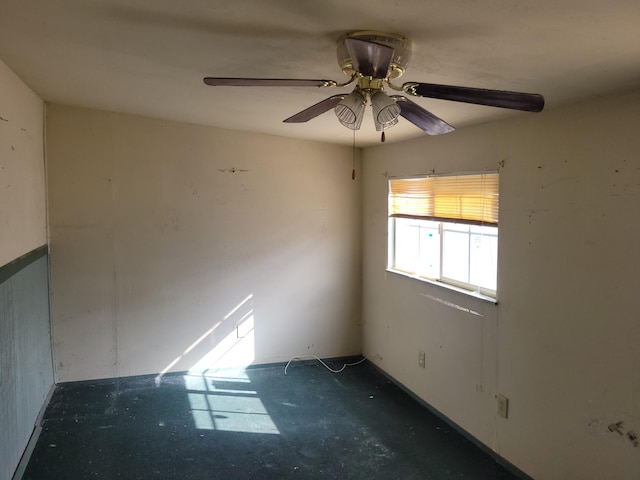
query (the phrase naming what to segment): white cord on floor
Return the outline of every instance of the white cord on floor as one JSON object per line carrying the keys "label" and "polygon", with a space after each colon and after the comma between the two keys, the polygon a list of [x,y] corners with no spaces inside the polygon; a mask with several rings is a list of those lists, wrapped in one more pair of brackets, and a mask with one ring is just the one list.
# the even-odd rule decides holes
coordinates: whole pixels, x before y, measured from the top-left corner
{"label": "white cord on floor", "polygon": [[292,361],[305,359],[312,358],[317,360],[326,368],[333,373],[339,373],[343,371],[346,367],[358,365],[366,360],[366,357],[364,357],[357,362],[344,364],[341,369],[335,370],[328,366],[323,360],[318,357],[314,355],[308,355],[304,356],[292,357],[286,365],[284,370],[284,374],[287,375],[287,370]]}

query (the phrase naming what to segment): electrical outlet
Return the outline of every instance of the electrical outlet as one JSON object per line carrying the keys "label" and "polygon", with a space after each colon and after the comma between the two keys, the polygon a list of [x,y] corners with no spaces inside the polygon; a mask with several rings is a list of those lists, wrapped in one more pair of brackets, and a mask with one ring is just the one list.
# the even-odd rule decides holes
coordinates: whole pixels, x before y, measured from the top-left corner
{"label": "electrical outlet", "polygon": [[426,366],[426,355],[424,351],[419,351],[418,358],[418,364],[421,368],[425,368]]}
{"label": "electrical outlet", "polygon": [[509,401],[507,397],[503,395],[499,394],[497,396],[496,394],[497,404],[497,411],[498,415],[504,418],[508,418],[508,409]]}

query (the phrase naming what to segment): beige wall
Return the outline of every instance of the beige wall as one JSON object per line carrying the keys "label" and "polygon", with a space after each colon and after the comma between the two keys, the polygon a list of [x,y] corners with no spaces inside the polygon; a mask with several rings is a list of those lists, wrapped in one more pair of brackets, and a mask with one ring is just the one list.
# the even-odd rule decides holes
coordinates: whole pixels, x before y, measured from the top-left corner
{"label": "beige wall", "polygon": [[174,371],[238,361],[260,363],[288,361],[294,355],[340,356],[360,353],[360,182],[351,180],[351,148],[167,122],[128,115],[51,105],[47,113],[52,279],[52,316],[57,380],[64,381]]}
{"label": "beige wall", "polygon": [[[640,203],[640,90],[545,112],[463,129],[452,134],[366,150],[363,157],[364,253],[363,350],[374,362],[467,431],[536,479],[640,479],[640,449],[626,438],[608,430],[610,424],[623,420],[625,430],[640,432],[640,327],[636,305],[640,284],[637,251],[640,244],[640,224],[637,220]],[[498,306],[386,271],[386,173],[394,175],[495,169],[504,160],[500,173],[500,210]],[[509,419],[496,416],[496,392],[510,398]],[[426,370],[417,367],[418,350],[426,351]]]}
{"label": "beige wall", "polygon": [[43,114],[44,106],[42,100],[31,90],[0,60],[0,233],[0,266],[4,265],[26,253],[46,243],[46,202],[43,139]]}

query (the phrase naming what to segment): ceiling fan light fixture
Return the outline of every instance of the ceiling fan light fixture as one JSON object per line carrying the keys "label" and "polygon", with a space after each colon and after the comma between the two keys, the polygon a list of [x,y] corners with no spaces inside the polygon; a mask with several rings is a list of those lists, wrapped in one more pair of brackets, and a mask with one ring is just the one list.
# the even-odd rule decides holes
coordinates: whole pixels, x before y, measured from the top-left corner
{"label": "ceiling fan light fixture", "polygon": [[365,106],[366,101],[364,95],[357,89],[347,96],[334,107],[334,111],[341,124],[352,130],[357,130],[360,128],[364,114]]}
{"label": "ceiling fan light fixture", "polygon": [[381,131],[398,123],[398,117],[401,111],[400,107],[396,104],[395,100],[386,95],[382,90],[378,90],[371,95],[371,100],[373,111],[374,121],[376,124],[376,128],[378,131],[378,124],[381,124]]}

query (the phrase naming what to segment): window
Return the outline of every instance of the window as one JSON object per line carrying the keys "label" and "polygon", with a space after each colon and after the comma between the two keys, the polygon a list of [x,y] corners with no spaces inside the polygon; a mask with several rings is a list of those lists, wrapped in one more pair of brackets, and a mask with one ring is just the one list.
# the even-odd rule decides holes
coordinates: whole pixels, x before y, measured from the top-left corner
{"label": "window", "polygon": [[388,266],[390,270],[449,285],[492,298],[496,298],[498,231],[498,173],[450,175],[389,179],[389,253]]}

